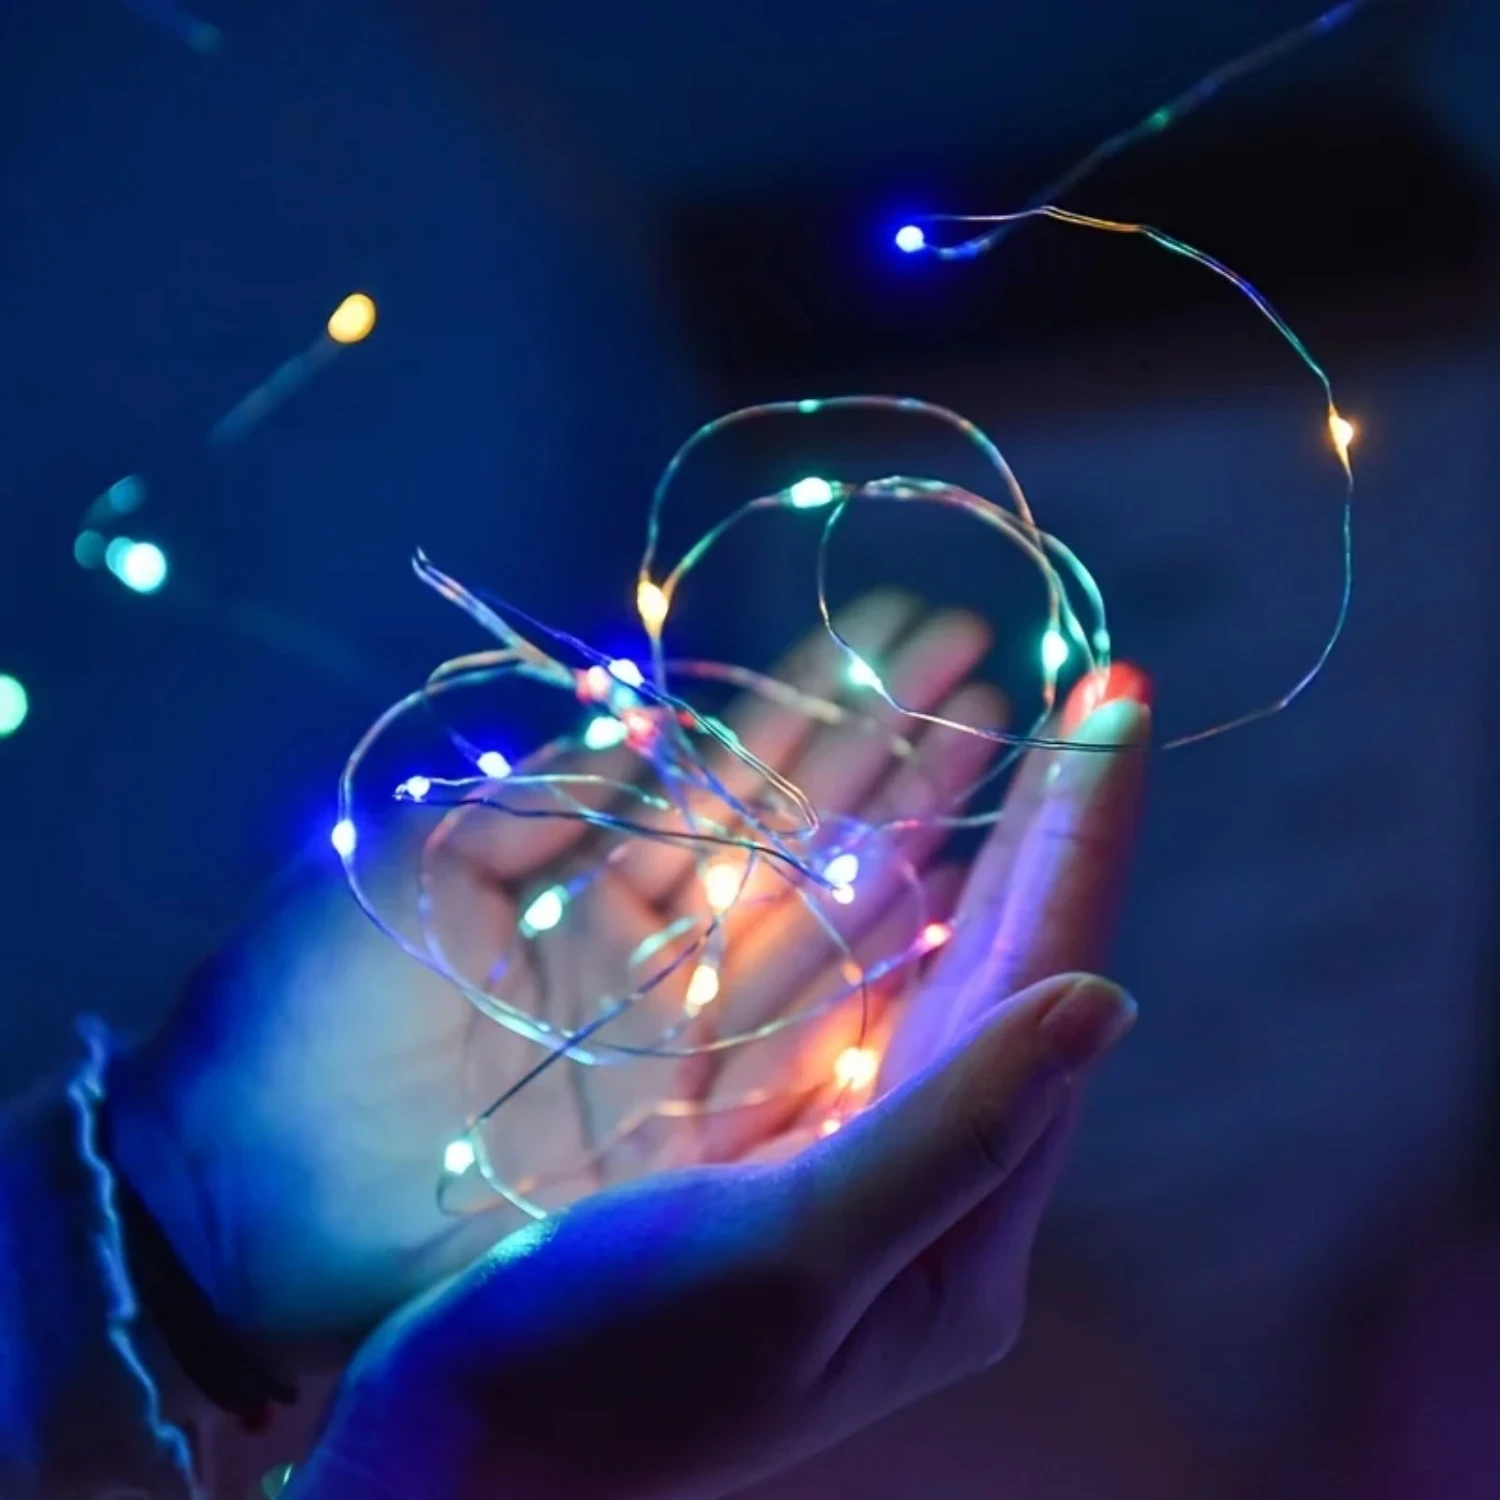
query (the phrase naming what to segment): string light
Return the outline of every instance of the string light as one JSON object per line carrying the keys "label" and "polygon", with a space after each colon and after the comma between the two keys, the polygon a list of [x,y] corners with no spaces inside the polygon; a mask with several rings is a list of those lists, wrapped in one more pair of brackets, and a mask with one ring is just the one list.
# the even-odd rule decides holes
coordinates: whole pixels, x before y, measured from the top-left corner
{"label": "string light", "polygon": [[345,297],[328,317],[321,333],[305,348],[287,359],[265,380],[240,399],[214,425],[209,434],[211,444],[222,446],[243,440],[290,397],[304,387],[311,378],[345,350],[368,339],[377,321],[376,303],[367,293],[357,292]]}
{"label": "string light", "polygon": [[723,914],[732,908],[738,898],[744,878],[744,872],[727,863],[713,863],[706,868],[702,876],[705,895],[710,909],[716,914]]}
{"label": "string light", "polygon": [[15,733],[23,724],[29,713],[29,697],[23,684],[16,678],[8,674],[0,674],[0,738],[6,738]]}
{"label": "string light", "polygon": [[834,487],[825,479],[817,477],[808,477],[792,485],[787,493],[792,507],[799,509],[812,509],[826,506],[834,500],[836,493]]}
{"label": "string light", "polygon": [[1041,659],[1044,672],[1054,676],[1066,663],[1070,654],[1070,648],[1066,639],[1057,629],[1048,629],[1042,637],[1041,652]]}
{"label": "string light", "polygon": [[1342,462],[1348,463],[1350,450],[1357,436],[1357,429],[1354,424],[1335,410],[1331,410],[1329,420],[1330,433],[1336,450]]}
{"label": "string light", "polygon": [[498,751],[490,750],[479,755],[476,762],[477,768],[484,776],[492,780],[501,779],[509,775],[512,768],[509,760]]}
{"label": "string light", "polygon": [[619,719],[605,715],[599,715],[590,719],[584,730],[583,739],[586,748],[597,751],[609,749],[621,744],[625,741],[628,732],[625,726]]}
{"label": "string light", "polygon": [[345,860],[349,859],[355,852],[358,840],[356,826],[350,818],[341,818],[334,825],[330,835],[330,840],[335,851]]}
{"label": "string light", "polygon": [[845,1049],[836,1059],[834,1071],[835,1080],[841,1088],[854,1092],[860,1092],[868,1088],[876,1080],[880,1061],[874,1051],[866,1047],[854,1046]]}
{"label": "string light", "polygon": [[137,593],[146,594],[154,593],[162,587],[168,576],[168,563],[164,552],[154,543],[119,537],[113,540],[106,549],[105,558],[107,567],[126,587]]}
{"label": "string light", "polygon": [[520,921],[520,930],[524,936],[533,937],[555,929],[562,920],[566,906],[568,894],[562,886],[553,886],[543,891],[535,897],[525,910]]}
{"label": "string light", "polygon": [[[910,397],[838,396],[744,407],[698,429],[670,460],[651,499],[634,598],[650,640],[649,672],[622,657],[606,661],[586,644],[474,593],[418,555],[416,574],[496,640],[494,648],[445,663],[373,724],[345,764],[335,838],[352,889],[368,914],[407,952],[454,984],[481,1013],[539,1048],[538,1059],[472,1120],[469,1144],[520,1090],[553,1066],[656,1066],[655,1077],[677,1076],[660,1061],[715,1055],[839,1013],[855,1021],[858,1035],[833,1061],[841,1104],[818,1128],[831,1134],[878,1080],[880,1057],[868,1043],[870,987],[916,983],[925,958],[951,942],[956,924],[928,912],[921,875],[902,852],[902,840],[991,825],[999,811],[975,811],[970,801],[1027,747],[1063,748],[1052,723],[1057,675],[1065,666],[1083,682],[1111,681],[1111,640],[1102,593],[1076,551],[1041,527],[1009,462],[983,432],[960,415]],[[836,625],[827,599],[828,555],[850,508],[891,503],[944,506],[1006,538],[1040,573],[1048,607],[1039,635],[1040,698],[1030,725],[1014,732],[970,726],[901,703]],[[573,821],[590,836],[567,844],[567,881],[530,894],[515,922],[514,938],[527,942],[599,909],[579,896],[616,871],[631,879],[631,855],[656,843],[691,884],[665,894],[616,975],[535,963],[508,938],[482,981],[453,967],[437,934],[433,864],[459,820],[482,816]],[[409,919],[388,922],[353,864],[355,780],[372,747],[410,714],[445,724],[438,700],[460,690],[485,690],[511,676],[548,687],[592,707],[582,727],[526,755],[523,775],[487,751],[476,764],[499,787],[410,776],[396,795],[443,811],[439,829],[424,842],[413,892],[419,937]],[[937,479],[897,474],[856,484],[810,475],[781,491],[744,500],[674,561],[662,554],[662,512],[678,473],[702,444],[745,422],[826,412],[924,416],[964,439],[995,472],[997,498]],[[736,666],[668,655],[663,633],[676,588],[748,516],[775,509],[805,512],[818,529],[816,607],[843,662],[847,692],[822,694]],[[1003,752],[996,766],[919,817],[865,822],[841,809],[835,818],[692,699],[697,687],[735,687],[815,726],[873,738],[893,759],[912,753],[911,730],[925,724],[985,740]],[[947,261],[983,253],[1026,220],[1138,237],[1227,281],[1273,324],[1322,388],[1329,434],[1342,467],[1342,587],[1332,626],[1309,669],[1275,700],[1221,723],[1156,742],[1160,750],[1198,743],[1286,709],[1317,677],[1343,631],[1352,583],[1352,425],[1337,410],[1327,375],[1263,295],[1217,259],[1146,224],[1089,217],[1047,202],[1010,214],[930,219],[973,229],[968,239],[939,244],[923,225],[904,225],[897,244]],[[772,913],[799,904],[829,942],[842,984],[747,1025],[722,995],[741,924],[729,921],[740,905]],[[767,1103],[775,1087],[746,1094],[648,1100],[569,1161],[546,1172],[501,1178],[482,1150],[472,1160],[498,1199],[541,1216],[548,1193],[599,1174],[642,1131]],[[827,904],[852,905],[867,840],[881,837],[880,881],[899,880],[909,924],[885,953],[855,955],[856,922],[835,919]],[[579,762],[578,744],[591,751],[627,743],[644,761],[646,775],[615,780],[607,762]],[[1184,95],[1151,130],[1189,113],[1202,99]],[[789,1102],[813,1108],[826,1083]],[[714,1026],[692,1024],[712,1004]],[[652,1000],[682,994],[681,1006]]]}
{"label": "string light", "polygon": [[654,634],[658,632],[666,620],[670,607],[668,596],[658,585],[648,579],[641,579],[637,589],[637,611],[648,631]]}
{"label": "string light", "polygon": [[694,969],[689,983],[685,1003],[690,1011],[697,1012],[717,998],[720,991],[720,978],[718,970],[710,964],[701,964]]}
{"label": "string light", "polygon": [[923,927],[918,937],[917,944],[918,952],[924,956],[933,952],[946,944],[953,936],[953,927],[947,922],[932,922]]}
{"label": "string light", "polygon": [[919,225],[909,224],[901,227],[895,235],[895,245],[904,253],[911,254],[923,249],[926,243],[925,233]]}
{"label": "string light", "polygon": [[472,1169],[477,1159],[477,1153],[473,1144],[466,1138],[458,1138],[448,1143],[444,1150],[443,1163],[445,1172],[454,1177],[462,1176]]}
{"label": "string light", "polygon": [[326,327],[327,336],[338,344],[349,345],[361,342],[373,331],[378,316],[374,300],[364,293],[354,293],[345,298],[329,317]]}

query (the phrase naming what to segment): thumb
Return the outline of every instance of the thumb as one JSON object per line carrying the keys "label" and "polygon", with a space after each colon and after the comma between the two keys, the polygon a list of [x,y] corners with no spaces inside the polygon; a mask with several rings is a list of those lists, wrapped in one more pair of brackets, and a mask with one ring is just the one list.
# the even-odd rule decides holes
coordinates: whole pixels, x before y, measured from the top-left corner
{"label": "thumb", "polygon": [[1069,1099],[1074,1075],[1105,1055],[1131,1029],[1137,1009],[1118,986],[1096,976],[1073,974],[1043,980],[1005,1003],[931,1068],[850,1123],[802,1159],[807,1177],[801,1220],[812,1256],[828,1264],[861,1302],[877,1293],[917,1256],[968,1215],[1010,1177]]}

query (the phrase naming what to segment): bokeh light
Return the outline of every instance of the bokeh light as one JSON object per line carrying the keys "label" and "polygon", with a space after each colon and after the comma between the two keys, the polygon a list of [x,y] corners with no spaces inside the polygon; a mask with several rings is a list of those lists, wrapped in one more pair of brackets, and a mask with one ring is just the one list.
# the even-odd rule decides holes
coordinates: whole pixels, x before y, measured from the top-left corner
{"label": "bokeh light", "polygon": [[23,684],[10,674],[0,674],[0,738],[8,737],[21,727],[29,713],[29,698]]}
{"label": "bokeh light", "polygon": [[105,562],[109,569],[125,586],[138,593],[149,594],[158,591],[166,581],[169,570],[166,554],[156,544],[117,537],[109,544],[105,554]]}
{"label": "bokeh light", "polygon": [[363,341],[371,332],[375,326],[377,314],[374,301],[365,293],[354,293],[344,299],[328,319],[327,328],[328,336],[336,343],[350,345]]}

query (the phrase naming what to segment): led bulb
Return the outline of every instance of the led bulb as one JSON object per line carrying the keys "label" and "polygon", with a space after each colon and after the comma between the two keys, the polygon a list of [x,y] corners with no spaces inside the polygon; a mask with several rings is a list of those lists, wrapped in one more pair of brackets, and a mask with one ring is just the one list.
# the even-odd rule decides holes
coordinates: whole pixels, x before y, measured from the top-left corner
{"label": "led bulb", "polygon": [[841,1088],[854,1091],[861,1091],[873,1084],[878,1072],[879,1060],[872,1049],[861,1047],[850,1047],[841,1052],[835,1063],[835,1079]]}
{"label": "led bulb", "polygon": [[650,580],[643,578],[638,585],[636,600],[638,614],[649,632],[654,635],[659,631],[669,612],[670,602],[664,590]]}
{"label": "led bulb", "polygon": [[1041,645],[1041,660],[1044,671],[1050,675],[1055,674],[1067,661],[1070,654],[1069,643],[1060,631],[1050,627],[1043,635]]}
{"label": "led bulb", "polygon": [[604,750],[617,746],[626,740],[628,733],[626,726],[618,719],[607,715],[598,715],[589,721],[583,733],[583,742],[589,750]]}
{"label": "led bulb", "polygon": [[836,1133],[841,1127],[841,1121],[835,1117],[828,1117],[822,1123],[820,1129],[821,1136],[826,1138]]}
{"label": "led bulb", "polygon": [[135,541],[125,538],[115,538],[105,553],[106,564],[119,580],[132,590],[144,594],[154,593],[165,583],[169,571],[165,554],[154,543]]}
{"label": "led bulb", "polygon": [[357,830],[352,820],[346,818],[338,820],[331,831],[330,838],[333,847],[341,857],[346,859],[352,856],[357,846]]}
{"label": "led bulb", "polygon": [[794,508],[804,509],[821,507],[833,502],[836,493],[832,484],[825,479],[818,477],[807,477],[792,485],[787,492],[790,502]]}
{"label": "led bulb", "polygon": [[835,886],[830,893],[832,898],[837,904],[845,906],[852,905],[857,897],[853,885],[844,884]]}
{"label": "led bulb", "polygon": [[692,1012],[697,1012],[710,1003],[718,996],[720,989],[720,977],[717,969],[710,964],[700,964],[693,972],[687,989],[686,1000],[687,1008]]}
{"label": "led bulb", "polygon": [[913,253],[925,247],[925,233],[919,225],[909,224],[900,228],[896,234],[895,239],[896,246],[905,253]]}
{"label": "led bulb", "polygon": [[556,928],[561,921],[566,907],[567,891],[562,886],[552,886],[535,897],[522,915],[519,926],[523,936],[532,937]]}
{"label": "led bulb", "polygon": [[706,898],[711,909],[715,914],[722,915],[736,903],[743,881],[742,871],[729,863],[716,863],[708,866],[702,875]]}
{"label": "led bulb", "polygon": [[1330,409],[1329,422],[1330,434],[1341,459],[1347,463],[1350,449],[1358,434],[1355,424],[1345,418],[1334,409]]}
{"label": "led bulb", "polygon": [[857,655],[851,655],[846,671],[846,676],[851,685],[878,690],[882,687],[880,676],[870,665]]}
{"label": "led bulb", "polygon": [[851,852],[843,852],[829,859],[823,870],[824,878],[834,886],[850,886],[858,876],[860,865],[858,857]]}
{"label": "led bulb", "polygon": [[609,672],[601,665],[595,664],[582,671],[578,679],[577,695],[582,701],[603,703],[607,701],[611,690],[612,682]]}
{"label": "led bulb", "polygon": [[617,659],[609,663],[608,672],[615,680],[633,688],[639,688],[645,683],[642,671],[636,663],[627,659]]}
{"label": "led bulb", "polygon": [[354,293],[344,299],[329,318],[327,324],[327,335],[336,343],[350,345],[363,341],[374,328],[377,314],[374,301],[365,293]]}
{"label": "led bulb", "polygon": [[498,751],[491,750],[483,753],[477,758],[476,765],[481,774],[490,779],[501,779],[508,775],[512,768],[508,759]]}
{"label": "led bulb", "polygon": [[432,782],[428,777],[421,775],[414,775],[402,783],[397,789],[396,797],[415,802],[422,802],[432,790]]}
{"label": "led bulb", "polygon": [[459,1138],[452,1141],[446,1146],[443,1159],[444,1169],[450,1176],[462,1176],[473,1167],[477,1159],[477,1154],[473,1145],[467,1138]]}
{"label": "led bulb", "polygon": [[917,949],[920,954],[930,953],[943,946],[951,939],[953,932],[949,924],[941,922],[933,922],[925,925],[917,939]]}

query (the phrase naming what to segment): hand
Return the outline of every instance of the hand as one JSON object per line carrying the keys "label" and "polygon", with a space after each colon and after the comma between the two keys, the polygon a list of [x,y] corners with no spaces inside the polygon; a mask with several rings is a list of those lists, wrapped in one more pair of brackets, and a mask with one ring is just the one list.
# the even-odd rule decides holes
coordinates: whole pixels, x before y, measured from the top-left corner
{"label": "hand", "polygon": [[295,1477],[285,1500],[490,1500],[624,1500],[725,1494],[840,1439],[878,1417],[1002,1356],[1019,1332],[1030,1246],[1059,1163],[1075,1081],[1129,1029],[1135,1008],[1115,986],[1074,974],[1045,980],[999,1006],[949,1054],[832,1136],[778,1167],[706,1167],[602,1193],[505,1242],[468,1273],[397,1316],[358,1357],[315,1455]]}
{"label": "hand", "polygon": [[[445,1145],[465,1128],[466,1111],[494,1097],[538,1058],[537,1047],[486,1021],[445,981],[397,952],[352,902],[326,845],[286,881],[239,937],[196,972],[171,1020],[144,1052],[122,1061],[113,1082],[116,1155],[219,1307],[241,1328],[281,1342],[360,1335],[402,1302],[465,1265],[520,1221],[507,1211],[457,1221],[439,1213],[434,1194]],[[993,751],[984,740],[935,731],[920,736],[916,758],[895,766],[880,739],[835,728],[810,729],[804,716],[753,701],[730,719],[752,751],[797,782],[823,810],[867,817],[932,805],[973,781]],[[749,1047],[719,1067],[584,1070],[560,1065],[521,1093],[499,1121],[511,1141],[549,1144],[561,1159],[586,1157],[590,1144],[665,1090],[708,1102],[738,1095],[756,1069],[828,1067],[829,1032],[797,1029],[753,1063]],[[660,844],[642,844],[558,935],[541,943],[535,1003],[557,1020],[581,1013],[626,952],[691,898],[691,859]],[[904,702],[971,722],[998,722],[999,703],[985,689],[959,689],[988,644],[973,617],[948,614],[920,623],[915,603],[883,594],[851,608],[840,627]],[[481,816],[457,842],[446,904],[474,946],[471,973],[508,944],[520,902],[575,853],[578,825]],[[810,941],[795,902],[748,904],[735,916],[725,961],[726,1024],[780,1014],[838,978],[838,958],[826,942]],[[567,1185],[567,1196],[694,1159],[743,1160],[788,1153],[809,1121],[770,1109],[726,1116],[735,1134],[651,1140],[610,1160],[612,1178],[586,1174]],[[842,694],[843,660],[820,633],[775,674],[827,697]],[[892,895],[873,886],[846,915],[851,941],[878,944]],[[909,838],[903,855],[927,877],[936,916],[957,887],[953,871],[930,870],[936,837]],[[407,850],[361,827],[377,858],[372,883],[408,876]],[[915,1065],[932,1054],[940,1027],[924,1020]],[[985,887],[1004,876],[1003,859],[992,868]]]}

